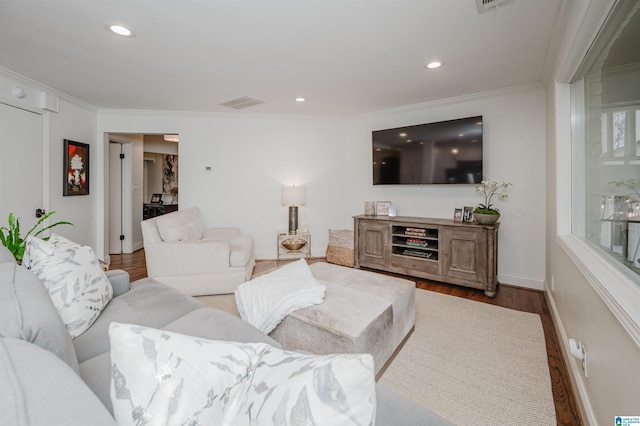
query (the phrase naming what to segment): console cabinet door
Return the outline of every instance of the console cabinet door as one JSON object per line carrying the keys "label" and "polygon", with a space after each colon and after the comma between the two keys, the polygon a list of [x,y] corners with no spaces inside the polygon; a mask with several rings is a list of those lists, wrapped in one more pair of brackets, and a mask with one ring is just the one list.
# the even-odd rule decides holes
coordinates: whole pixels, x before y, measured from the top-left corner
{"label": "console cabinet door", "polygon": [[451,229],[444,229],[441,233],[441,244],[443,244],[444,256],[441,256],[442,262],[442,275],[453,282],[460,281],[468,283],[466,284],[477,283],[477,288],[484,288],[487,281],[487,241],[486,232],[482,229],[471,229],[467,230],[450,228]]}
{"label": "console cabinet door", "polygon": [[390,228],[388,224],[372,221],[358,221],[358,255],[359,265],[374,268],[387,266],[389,257]]}

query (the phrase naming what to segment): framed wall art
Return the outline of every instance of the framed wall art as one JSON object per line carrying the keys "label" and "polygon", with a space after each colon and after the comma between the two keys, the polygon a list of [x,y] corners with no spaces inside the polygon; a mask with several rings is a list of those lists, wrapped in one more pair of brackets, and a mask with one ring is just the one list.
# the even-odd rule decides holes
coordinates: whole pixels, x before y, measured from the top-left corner
{"label": "framed wall art", "polygon": [[168,194],[173,194],[178,188],[178,155],[164,154],[163,156],[162,173],[163,171],[162,188],[162,192]]}
{"label": "framed wall art", "polygon": [[90,172],[89,165],[89,145],[84,143],[64,139],[64,173],[63,196],[82,195],[88,195],[90,186],[89,183]]}

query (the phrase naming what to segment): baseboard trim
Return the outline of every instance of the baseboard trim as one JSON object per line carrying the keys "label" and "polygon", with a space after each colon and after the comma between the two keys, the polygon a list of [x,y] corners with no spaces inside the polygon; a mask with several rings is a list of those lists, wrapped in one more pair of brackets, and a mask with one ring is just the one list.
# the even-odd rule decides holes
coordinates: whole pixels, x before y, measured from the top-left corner
{"label": "baseboard trim", "polygon": [[568,341],[568,337],[562,323],[552,294],[549,288],[545,287],[545,298],[550,309],[558,339],[564,362],[570,377],[576,401],[584,423],[593,425],[597,424],[596,417],[586,389],[581,367],[569,354]]}
{"label": "baseboard trim", "polygon": [[535,279],[521,276],[509,274],[502,274],[498,273],[498,282],[502,283],[535,290],[544,290],[544,280],[539,279]]}

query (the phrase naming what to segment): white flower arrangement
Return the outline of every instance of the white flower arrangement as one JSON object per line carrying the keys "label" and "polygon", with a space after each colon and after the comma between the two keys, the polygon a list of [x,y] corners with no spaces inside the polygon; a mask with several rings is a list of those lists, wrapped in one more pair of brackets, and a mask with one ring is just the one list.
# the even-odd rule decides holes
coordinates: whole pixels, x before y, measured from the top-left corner
{"label": "white flower arrangement", "polygon": [[508,198],[507,189],[514,184],[513,183],[504,181],[500,184],[485,177],[484,176],[480,186],[475,187],[475,190],[484,196],[484,203],[477,206],[474,210],[474,214],[482,214],[499,215],[499,209],[493,206],[492,201],[495,196],[503,200]]}

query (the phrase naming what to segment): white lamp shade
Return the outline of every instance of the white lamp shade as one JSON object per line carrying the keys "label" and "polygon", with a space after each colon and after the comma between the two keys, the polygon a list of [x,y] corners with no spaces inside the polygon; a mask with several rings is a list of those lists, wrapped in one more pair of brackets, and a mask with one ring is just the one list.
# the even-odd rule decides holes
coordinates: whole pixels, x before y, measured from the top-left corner
{"label": "white lamp shade", "polygon": [[282,205],[304,205],[306,201],[306,187],[301,187],[294,186],[290,187],[282,187]]}

